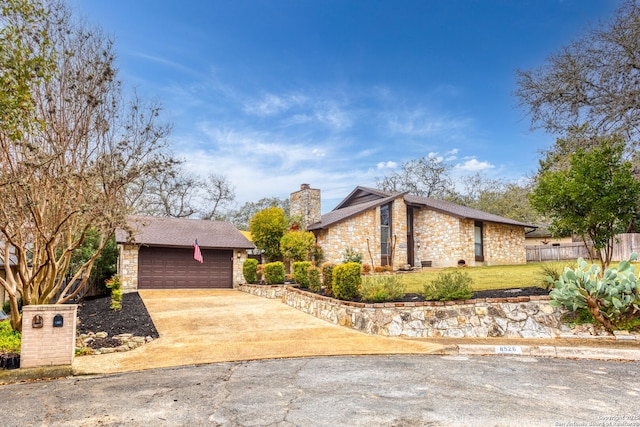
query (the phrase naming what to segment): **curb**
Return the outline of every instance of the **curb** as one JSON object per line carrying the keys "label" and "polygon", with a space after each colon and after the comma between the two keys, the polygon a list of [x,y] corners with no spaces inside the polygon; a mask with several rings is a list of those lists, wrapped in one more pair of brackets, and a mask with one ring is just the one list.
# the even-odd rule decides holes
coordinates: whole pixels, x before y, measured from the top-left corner
{"label": "curb", "polygon": [[602,348],[582,347],[528,346],[530,345],[481,345],[456,344],[452,345],[447,345],[432,354],[451,355],[486,356],[520,356],[562,358],[571,359],[610,360],[631,361],[640,361],[640,351],[636,349]]}
{"label": "curb", "polygon": [[24,381],[49,379],[73,376],[72,365],[61,365],[59,366],[55,366],[32,368],[21,368],[13,370],[4,370],[0,371],[0,384]]}

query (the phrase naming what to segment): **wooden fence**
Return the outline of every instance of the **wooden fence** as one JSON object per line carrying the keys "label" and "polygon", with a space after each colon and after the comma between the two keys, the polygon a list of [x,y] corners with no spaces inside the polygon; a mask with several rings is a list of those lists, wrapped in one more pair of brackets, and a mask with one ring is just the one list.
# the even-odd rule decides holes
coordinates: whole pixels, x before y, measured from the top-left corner
{"label": "wooden fence", "polygon": [[[553,261],[574,260],[580,257],[587,259],[589,258],[589,251],[594,249],[590,244],[588,248],[583,242],[578,242],[574,243],[564,243],[556,246],[552,245],[536,245],[526,246],[526,254],[527,262]],[[619,261],[628,259],[632,252],[640,253],[640,233],[628,233],[618,235],[613,250],[612,261]]]}
{"label": "wooden fence", "polygon": [[581,257],[588,259],[589,257],[589,251],[584,243],[564,243],[557,246],[551,245],[542,245],[526,246],[526,256],[527,262],[556,261],[571,260],[575,260]]}

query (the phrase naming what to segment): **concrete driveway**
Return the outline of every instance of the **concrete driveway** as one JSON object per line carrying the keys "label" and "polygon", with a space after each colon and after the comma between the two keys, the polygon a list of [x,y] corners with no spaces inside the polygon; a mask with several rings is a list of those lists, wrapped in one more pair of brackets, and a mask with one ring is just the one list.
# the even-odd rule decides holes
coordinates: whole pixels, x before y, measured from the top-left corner
{"label": "concrete driveway", "polygon": [[74,374],[100,374],[209,363],[297,357],[341,355],[416,354],[430,354],[443,349],[442,345],[426,342],[371,336],[334,325],[298,311],[276,300],[270,300],[233,290],[148,290],[139,292],[160,334],[160,338],[139,348],[127,352],[75,357],[73,364]]}

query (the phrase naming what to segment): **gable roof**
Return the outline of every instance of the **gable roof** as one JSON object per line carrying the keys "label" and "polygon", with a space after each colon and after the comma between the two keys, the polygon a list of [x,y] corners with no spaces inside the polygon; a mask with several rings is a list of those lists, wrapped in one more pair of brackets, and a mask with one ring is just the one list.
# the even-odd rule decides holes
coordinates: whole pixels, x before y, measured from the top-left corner
{"label": "gable roof", "polygon": [[432,198],[415,196],[406,193],[392,192],[358,186],[332,211],[322,216],[320,222],[310,225],[307,230],[322,229],[373,208],[390,202],[398,198],[402,197],[407,204],[425,208],[437,211],[460,218],[533,228],[537,228],[536,225],[525,223],[445,201]]}
{"label": "gable roof", "polygon": [[127,222],[135,233],[130,240],[127,231],[119,229],[116,232],[116,243],[130,243],[151,246],[174,247],[191,247],[197,238],[198,244],[201,248],[226,249],[251,249],[256,248],[231,222],[146,216],[129,216]]}

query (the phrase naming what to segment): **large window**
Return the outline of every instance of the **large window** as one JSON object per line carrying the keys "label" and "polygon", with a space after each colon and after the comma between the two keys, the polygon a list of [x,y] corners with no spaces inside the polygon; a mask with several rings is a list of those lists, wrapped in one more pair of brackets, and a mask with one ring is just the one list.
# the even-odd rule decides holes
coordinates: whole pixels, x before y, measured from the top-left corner
{"label": "large window", "polygon": [[381,241],[381,265],[389,265],[391,262],[391,204],[387,204],[380,207],[380,219]]}
{"label": "large window", "polygon": [[474,236],[475,258],[476,261],[484,261],[483,244],[483,227],[482,222],[475,222],[474,227]]}

